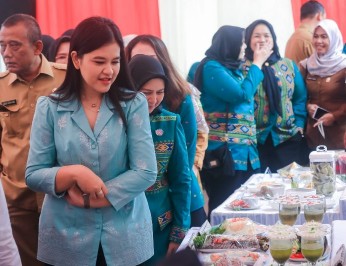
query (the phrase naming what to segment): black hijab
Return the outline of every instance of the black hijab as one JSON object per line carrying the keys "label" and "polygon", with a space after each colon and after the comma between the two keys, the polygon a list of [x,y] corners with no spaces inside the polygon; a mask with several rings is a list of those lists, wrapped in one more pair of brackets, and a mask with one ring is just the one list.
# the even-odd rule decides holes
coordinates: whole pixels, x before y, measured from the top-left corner
{"label": "black hijab", "polygon": [[[136,91],[139,91],[143,85],[147,82],[152,79],[159,78],[163,80],[166,86],[167,81],[167,77],[161,64],[158,60],[153,57],[141,54],[138,54],[131,58],[131,60],[128,65],[135,88]],[[155,115],[162,112],[162,108],[161,104],[153,110],[150,115]]]}
{"label": "black hijab", "polygon": [[239,69],[243,61],[238,59],[244,38],[244,29],[239,27],[226,25],[219,28],[212,38],[212,43],[209,49],[205,53],[206,57],[202,60],[198,67],[196,71],[195,77],[194,84],[198,89],[202,90],[202,76],[203,70],[205,63],[211,60],[217,61],[227,68],[232,70]]}
{"label": "black hijab", "polygon": [[276,79],[274,71],[271,66],[281,59],[281,57],[279,53],[279,49],[277,43],[276,35],[274,31],[273,27],[270,23],[265,20],[260,19],[255,21],[249,25],[246,29],[245,38],[245,42],[247,46],[245,52],[245,56],[248,60],[253,61],[253,52],[251,48],[251,37],[256,26],[260,24],[267,26],[272,36],[273,42],[273,52],[268,59],[266,63],[262,65],[262,70],[264,74],[264,79],[262,83],[265,92],[268,98],[269,106],[271,112],[273,113],[277,112],[282,117],[281,100],[281,88],[279,87],[277,77]]}

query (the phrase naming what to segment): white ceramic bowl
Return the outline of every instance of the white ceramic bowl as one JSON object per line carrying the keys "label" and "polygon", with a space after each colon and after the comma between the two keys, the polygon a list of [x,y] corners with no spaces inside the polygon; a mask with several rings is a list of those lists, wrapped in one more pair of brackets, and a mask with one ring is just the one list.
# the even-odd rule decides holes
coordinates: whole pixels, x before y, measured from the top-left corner
{"label": "white ceramic bowl", "polygon": [[283,195],[285,191],[285,185],[281,184],[271,184],[273,185],[268,185],[268,189],[272,192],[273,197],[277,197]]}

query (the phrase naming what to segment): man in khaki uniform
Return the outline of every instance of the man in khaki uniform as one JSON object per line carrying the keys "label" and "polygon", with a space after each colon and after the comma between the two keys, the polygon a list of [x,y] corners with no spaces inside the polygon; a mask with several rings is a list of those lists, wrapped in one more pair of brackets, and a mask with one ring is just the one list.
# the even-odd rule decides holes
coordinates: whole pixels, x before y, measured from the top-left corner
{"label": "man in khaki uniform", "polygon": [[43,265],[36,259],[38,236],[38,224],[43,195],[32,191],[25,185],[25,171],[29,148],[30,131],[36,103],[38,96],[49,95],[55,87],[60,86],[65,76],[66,65],[50,63],[41,53],[43,46],[41,39],[41,32],[36,20],[32,16],[21,14],[15,14],[5,20],[0,29],[0,42],[1,54],[8,71],[0,73],[0,165],[1,171],[0,176],[4,189],[7,201],[13,233],[24,266]]}
{"label": "man in khaki uniform", "polygon": [[300,11],[300,25],[296,30],[291,36],[286,45],[285,56],[286,57],[293,60],[298,65],[300,61],[306,58],[310,57],[314,50],[312,44],[313,31],[319,21],[326,18],[325,10],[322,4],[315,0],[311,0],[302,5]]}

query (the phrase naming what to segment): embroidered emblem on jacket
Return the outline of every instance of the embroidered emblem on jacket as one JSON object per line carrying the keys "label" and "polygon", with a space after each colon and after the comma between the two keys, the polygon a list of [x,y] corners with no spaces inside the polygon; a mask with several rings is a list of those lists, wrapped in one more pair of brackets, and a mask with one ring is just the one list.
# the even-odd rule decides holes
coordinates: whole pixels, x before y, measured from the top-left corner
{"label": "embroidered emblem on jacket", "polygon": [[160,230],[163,230],[166,226],[168,224],[172,221],[172,213],[170,210],[166,212],[158,217],[158,222],[160,226]]}
{"label": "embroidered emblem on jacket", "polygon": [[162,136],[164,133],[165,132],[161,129],[156,129],[155,132],[157,136]]}

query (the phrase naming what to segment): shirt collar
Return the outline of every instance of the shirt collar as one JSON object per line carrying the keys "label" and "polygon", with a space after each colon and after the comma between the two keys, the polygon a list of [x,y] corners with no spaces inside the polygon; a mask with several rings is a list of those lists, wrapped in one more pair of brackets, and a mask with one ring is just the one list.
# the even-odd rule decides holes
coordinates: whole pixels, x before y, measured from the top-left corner
{"label": "shirt collar", "polygon": [[[41,60],[41,64],[39,72],[35,79],[39,76],[42,75],[47,75],[51,77],[55,77],[54,76],[50,62],[47,60],[43,54],[40,55]],[[8,85],[10,85],[16,81],[27,83],[28,82],[24,80],[14,73],[10,73],[9,81]]]}

